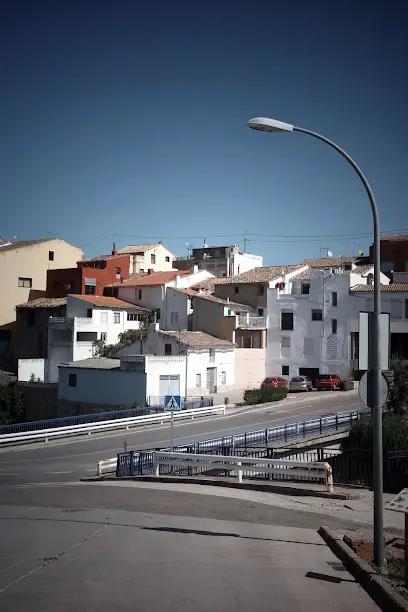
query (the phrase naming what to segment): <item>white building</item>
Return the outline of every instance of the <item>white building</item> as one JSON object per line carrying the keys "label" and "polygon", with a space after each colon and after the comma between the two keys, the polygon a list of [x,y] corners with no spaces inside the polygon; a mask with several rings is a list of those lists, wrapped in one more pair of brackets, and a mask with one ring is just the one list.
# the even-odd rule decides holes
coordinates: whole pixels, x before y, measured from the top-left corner
{"label": "white building", "polygon": [[209,272],[195,268],[193,272],[176,270],[164,272],[152,273],[142,278],[123,282],[118,288],[118,297],[126,301],[154,311],[156,315],[156,320],[161,328],[170,330],[189,329],[191,320],[191,300],[187,297],[188,292],[168,293],[169,288],[186,289],[196,284],[207,280],[213,277]]}
{"label": "white building", "polygon": [[[66,317],[50,317],[48,333],[48,360],[36,360],[37,364],[35,370],[31,369],[31,360],[19,360],[19,380],[28,380],[31,372],[41,378],[40,372],[44,371],[44,382],[58,382],[58,366],[62,363],[86,359],[93,356],[95,341],[102,340],[109,344],[116,344],[119,334],[131,329],[139,329],[141,320],[148,314],[148,310],[112,297],[84,295],[69,295],[67,298]],[[40,365],[40,361],[44,361],[43,370]]]}
{"label": "white building", "polygon": [[[167,331],[159,330],[157,323],[146,339],[118,351],[117,357],[143,355],[165,357],[181,356],[184,360],[185,375],[179,379],[178,385],[181,396],[199,396],[229,391],[235,387],[235,361],[234,344],[227,340],[221,339],[199,331]],[[161,391],[165,388],[161,386]]]}
{"label": "white building", "polygon": [[[342,267],[335,267],[327,269],[304,269],[279,288],[268,288],[268,332],[266,366],[266,376],[279,375],[290,377],[300,375],[307,375],[314,379],[318,373],[335,373],[345,377],[350,376],[357,367],[359,312],[372,309],[372,299],[366,297],[368,292],[372,292],[373,270],[371,265],[357,266],[353,263],[347,271]],[[389,285],[389,279],[382,274],[383,294],[396,291]],[[387,307],[391,308],[390,300],[383,299],[383,312],[387,312]],[[408,333],[408,320],[404,326]]]}
{"label": "white building", "polygon": [[192,269],[195,265],[201,270],[206,270],[217,277],[230,277],[238,275],[263,265],[263,260],[262,256],[241,252],[239,245],[221,246],[210,246],[204,243],[202,247],[198,248],[193,248],[188,258],[179,258],[174,261],[174,266],[180,269]]}
{"label": "white building", "polygon": [[160,242],[156,244],[128,245],[118,250],[118,254],[130,254],[130,274],[146,273],[150,270],[155,272],[160,271],[169,271],[173,269],[173,263],[176,257]]}

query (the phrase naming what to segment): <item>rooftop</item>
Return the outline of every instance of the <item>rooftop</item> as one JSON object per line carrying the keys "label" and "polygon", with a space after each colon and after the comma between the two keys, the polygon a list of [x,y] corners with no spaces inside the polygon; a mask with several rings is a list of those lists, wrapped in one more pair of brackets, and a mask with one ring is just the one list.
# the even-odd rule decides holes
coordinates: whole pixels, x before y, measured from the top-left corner
{"label": "rooftop", "polygon": [[309,268],[306,269],[301,271],[295,275],[291,277],[291,281],[297,281],[310,280],[311,276],[311,269]]}
{"label": "rooftop", "polygon": [[226,284],[224,283],[230,279],[225,277],[221,278],[213,277],[215,278],[210,278],[192,285],[191,288],[196,291],[202,291],[209,294],[214,292],[215,285],[220,284]]}
{"label": "rooftop", "polygon": [[113,255],[111,254],[103,255],[99,255],[94,257],[82,260],[77,263],[89,263],[93,262],[106,261],[123,257],[126,255],[124,254],[118,254],[118,253]]}
{"label": "rooftop", "polygon": [[[381,285],[381,292],[408,292],[408,283],[392,283],[388,285]],[[356,292],[374,292],[374,285],[354,285],[349,291]]]}
{"label": "rooftop", "polygon": [[[57,240],[61,242],[65,242],[63,239],[55,237],[47,237],[49,238],[36,239],[38,240],[17,241],[12,243],[0,244],[0,253],[12,250],[29,247],[35,246],[43,243]],[[78,247],[73,246],[75,245],[69,245],[80,250],[82,250]]]}
{"label": "rooftop", "polygon": [[332,268],[341,267],[346,264],[364,265],[368,263],[368,258],[360,256],[345,256],[347,257],[319,258],[312,258],[303,260],[300,265],[306,265],[312,268]]}
{"label": "rooftop", "polygon": [[59,367],[75,368],[84,369],[109,370],[120,369],[120,359],[104,358],[91,358],[70,362],[60,364]]}
{"label": "rooftop", "polygon": [[408,234],[397,234],[393,235],[387,235],[381,236],[381,241],[396,242],[404,241],[408,241]]}
{"label": "rooftop", "polygon": [[133,287],[153,286],[164,285],[168,283],[173,282],[177,276],[186,276],[191,274],[191,271],[186,271],[170,270],[172,271],[159,272],[155,272],[151,274],[146,274],[141,278],[134,280],[129,280],[123,281],[120,286]]}
{"label": "rooftop", "polygon": [[148,312],[149,309],[144,308],[117,298],[115,297],[101,296],[89,295],[71,294],[68,296],[84,301],[97,307],[101,307],[116,308],[121,309],[123,308],[137,310]]}
{"label": "rooftop", "polygon": [[352,271],[352,273],[361,275],[365,275],[373,269],[374,264],[366,264],[364,265],[359,265],[355,268]]}
{"label": "rooftop", "polygon": [[129,278],[125,279],[122,281],[119,280],[111,284],[107,285],[104,286],[106,287],[117,287],[123,285],[125,285],[139,279],[143,278],[148,274],[144,272],[140,272],[138,273],[133,273],[129,275]]}
{"label": "rooftop", "polygon": [[234,302],[208,294],[199,294],[195,293],[195,299],[201,299],[210,301],[218,303],[229,308],[234,311],[239,312],[250,312],[253,310],[250,306]]}
{"label": "rooftop", "polygon": [[118,250],[118,254],[130,254],[145,253],[153,249],[163,246],[166,250],[170,252],[163,244],[160,240],[158,243],[149,244],[129,245],[125,246]]}
{"label": "rooftop", "polygon": [[233,348],[234,344],[230,341],[218,338],[204,332],[198,331],[168,331],[158,330],[159,333],[174,339],[188,347],[201,349],[210,348],[216,348],[220,347]]}
{"label": "rooftop", "polygon": [[60,307],[66,305],[67,301],[67,297],[59,298],[51,298],[41,297],[16,306],[16,308],[55,308]]}
{"label": "rooftop", "polygon": [[258,267],[233,277],[221,279],[224,284],[239,284],[268,283],[280,277],[284,274],[293,272],[308,264],[301,265],[289,265]]}

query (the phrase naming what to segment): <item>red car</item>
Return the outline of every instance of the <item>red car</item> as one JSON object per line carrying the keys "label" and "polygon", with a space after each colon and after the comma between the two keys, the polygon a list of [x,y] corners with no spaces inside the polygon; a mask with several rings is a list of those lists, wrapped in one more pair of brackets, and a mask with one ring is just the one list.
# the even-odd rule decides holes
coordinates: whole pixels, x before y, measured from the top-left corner
{"label": "red car", "polygon": [[261,389],[270,388],[285,387],[288,385],[288,381],[281,377],[276,376],[274,377],[269,377],[265,378],[261,385]]}
{"label": "red car", "polygon": [[318,391],[325,390],[333,390],[340,389],[343,381],[339,375],[333,374],[319,374],[316,379],[316,387]]}

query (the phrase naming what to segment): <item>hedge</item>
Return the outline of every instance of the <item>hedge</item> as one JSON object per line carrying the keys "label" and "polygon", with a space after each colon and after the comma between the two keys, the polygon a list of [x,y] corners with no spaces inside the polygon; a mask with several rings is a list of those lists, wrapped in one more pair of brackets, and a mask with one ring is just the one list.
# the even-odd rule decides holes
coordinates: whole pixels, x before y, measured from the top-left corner
{"label": "hedge", "polygon": [[244,404],[251,405],[277,401],[285,399],[288,393],[288,389],[285,387],[280,387],[276,388],[254,389],[246,390],[244,393]]}

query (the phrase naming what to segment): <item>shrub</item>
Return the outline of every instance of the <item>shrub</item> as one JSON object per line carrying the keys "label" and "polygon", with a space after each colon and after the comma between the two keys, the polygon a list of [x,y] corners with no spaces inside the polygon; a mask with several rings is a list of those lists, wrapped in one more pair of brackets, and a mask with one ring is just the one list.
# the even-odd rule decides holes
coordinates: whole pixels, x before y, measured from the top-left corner
{"label": "shrub", "polygon": [[390,387],[389,400],[388,398],[387,409],[395,414],[403,414],[407,412],[408,408],[408,361],[397,358],[394,358],[391,362],[391,370],[393,373],[393,381]]}
{"label": "shrub", "polygon": [[244,403],[247,405],[251,405],[265,403],[269,402],[278,401],[286,398],[288,391],[286,387],[279,387],[277,388],[254,389],[246,390],[244,393]]}
{"label": "shrub", "polygon": [[[393,414],[385,414],[383,420],[383,448],[384,452],[388,451],[408,449],[408,419],[404,416]],[[372,416],[363,417],[358,423],[356,423],[350,431],[349,436],[342,442],[342,450],[372,450]]]}

